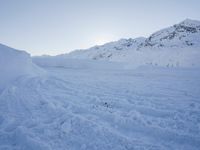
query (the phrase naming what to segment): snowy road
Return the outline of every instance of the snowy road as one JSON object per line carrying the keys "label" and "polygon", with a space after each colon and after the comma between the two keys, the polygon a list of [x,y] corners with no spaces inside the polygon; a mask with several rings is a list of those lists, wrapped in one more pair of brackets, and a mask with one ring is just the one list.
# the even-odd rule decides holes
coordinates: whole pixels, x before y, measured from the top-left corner
{"label": "snowy road", "polygon": [[110,150],[108,149],[131,150],[196,150],[200,150],[200,71],[192,69],[174,69],[152,68],[142,68],[134,70],[116,69],[103,69],[46,67],[47,72],[46,75],[38,77],[21,77],[1,93],[0,98],[0,149],[33,150],[85,150]]}

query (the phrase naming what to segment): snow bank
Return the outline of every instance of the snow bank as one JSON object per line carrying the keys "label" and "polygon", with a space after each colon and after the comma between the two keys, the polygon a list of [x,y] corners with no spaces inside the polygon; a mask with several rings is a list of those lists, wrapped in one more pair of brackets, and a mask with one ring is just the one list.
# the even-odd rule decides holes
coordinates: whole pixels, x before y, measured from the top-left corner
{"label": "snow bank", "polygon": [[29,54],[23,51],[16,50],[14,49],[1,44],[0,45],[0,89],[1,89],[7,84],[14,80],[18,77],[23,75],[32,74],[32,75],[35,74],[39,73],[41,71],[37,66],[33,64],[31,58]]}

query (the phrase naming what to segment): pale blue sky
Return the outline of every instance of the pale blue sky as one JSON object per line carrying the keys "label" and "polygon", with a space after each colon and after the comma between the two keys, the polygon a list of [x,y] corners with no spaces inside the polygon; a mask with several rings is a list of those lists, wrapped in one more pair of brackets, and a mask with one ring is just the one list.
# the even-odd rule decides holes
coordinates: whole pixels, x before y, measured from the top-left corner
{"label": "pale blue sky", "polygon": [[172,25],[188,18],[200,20],[200,0],[0,0],[0,43],[5,44],[18,49],[22,49],[27,51],[33,55],[49,54],[54,55],[68,52],[72,50],[85,48],[122,38],[134,38],[140,36],[147,36],[153,32],[165,27]]}

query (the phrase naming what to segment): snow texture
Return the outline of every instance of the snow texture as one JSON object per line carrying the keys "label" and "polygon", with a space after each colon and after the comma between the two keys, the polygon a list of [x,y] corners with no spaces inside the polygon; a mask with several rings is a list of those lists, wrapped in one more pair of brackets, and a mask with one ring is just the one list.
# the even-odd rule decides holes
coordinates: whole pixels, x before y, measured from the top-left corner
{"label": "snow texture", "polygon": [[[75,150],[103,150],[107,149],[124,150],[142,150],[169,150],[173,149],[192,150],[199,150],[200,144],[200,87],[199,70],[193,69],[186,69],[150,67],[143,67],[133,70],[117,68],[105,69],[102,67],[97,69],[87,67],[79,68],[71,66],[72,67],[45,67],[49,75],[33,77],[28,76],[20,78],[4,90],[0,96],[0,149],[19,150],[27,149],[32,150],[62,150],[66,149]],[[102,63],[103,67],[106,63]]]}
{"label": "snow texture", "polygon": [[[157,32],[151,36],[152,38],[125,39],[107,44],[102,46],[97,46],[85,51],[77,51],[70,54],[66,54],[52,57],[47,56],[43,57],[33,57],[33,63],[27,52],[19,51],[0,44],[0,150],[107,150],[111,149],[116,150],[200,150],[200,94],[199,45],[199,28],[199,21],[186,20],[177,25],[161,31]],[[162,41],[158,40],[170,34],[176,32],[175,36],[171,39],[166,38]],[[185,42],[189,37],[191,44]],[[177,38],[183,35],[187,35],[181,39]],[[176,47],[172,46],[175,42]],[[160,43],[165,46],[160,46]]]}

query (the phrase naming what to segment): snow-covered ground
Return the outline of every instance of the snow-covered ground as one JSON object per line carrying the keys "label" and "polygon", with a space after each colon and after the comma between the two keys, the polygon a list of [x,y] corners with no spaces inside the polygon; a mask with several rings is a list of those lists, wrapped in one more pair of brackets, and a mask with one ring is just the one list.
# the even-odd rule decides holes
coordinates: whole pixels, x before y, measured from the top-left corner
{"label": "snow-covered ground", "polygon": [[99,62],[98,67],[94,68],[93,62],[84,62],[88,65],[78,65],[84,63],[77,60],[73,65],[46,67],[43,66],[47,73],[39,76],[24,76],[19,78],[3,91],[0,96],[0,149],[13,150],[62,150],[66,149],[73,150],[104,150],[108,149],[123,150],[170,150],[174,149],[191,150],[199,150],[200,146],[200,73],[199,69],[193,69],[146,67],[140,67],[137,69],[125,69],[117,64],[109,64],[105,68],[106,62]]}
{"label": "snow-covered ground", "polygon": [[65,54],[52,57],[48,56],[31,58],[26,52],[13,49],[0,44],[0,150],[107,150],[111,149],[118,150],[200,150],[200,50],[200,21],[186,20],[176,25],[156,32],[147,38],[125,39],[100,46],[96,46],[84,51],[76,51],[69,54]]}

